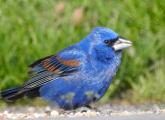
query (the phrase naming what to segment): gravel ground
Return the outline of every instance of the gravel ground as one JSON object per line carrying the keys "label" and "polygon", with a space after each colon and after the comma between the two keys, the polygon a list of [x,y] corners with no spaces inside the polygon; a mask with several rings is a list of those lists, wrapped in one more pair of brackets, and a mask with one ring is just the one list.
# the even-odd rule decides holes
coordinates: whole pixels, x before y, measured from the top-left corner
{"label": "gravel ground", "polygon": [[109,105],[105,105],[97,108],[97,110],[94,109],[82,108],[70,111],[64,111],[59,109],[48,107],[40,107],[24,106],[26,107],[18,106],[5,108],[0,110],[0,120],[21,120],[25,119],[30,120],[37,120],[37,119],[42,120],[63,119],[69,119],[69,118],[73,120],[75,119],[92,120],[102,119],[121,120],[135,119],[135,120],[139,119],[144,120],[165,120],[165,105],[146,105],[132,106],[124,105],[126,106],[120,105],[113,105],[115,106]]}

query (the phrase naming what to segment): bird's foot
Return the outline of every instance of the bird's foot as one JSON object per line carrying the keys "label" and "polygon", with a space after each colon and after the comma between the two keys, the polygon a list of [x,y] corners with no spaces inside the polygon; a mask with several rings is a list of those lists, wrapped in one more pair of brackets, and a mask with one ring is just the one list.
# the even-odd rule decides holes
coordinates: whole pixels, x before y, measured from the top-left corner
{"label": "bird's foot", "polygon": [[95,107],[90,105],[86,105],[86,106],[81,107],[76,110],[76,111],[81,112],[85,112],[90,111],[101,112]]}

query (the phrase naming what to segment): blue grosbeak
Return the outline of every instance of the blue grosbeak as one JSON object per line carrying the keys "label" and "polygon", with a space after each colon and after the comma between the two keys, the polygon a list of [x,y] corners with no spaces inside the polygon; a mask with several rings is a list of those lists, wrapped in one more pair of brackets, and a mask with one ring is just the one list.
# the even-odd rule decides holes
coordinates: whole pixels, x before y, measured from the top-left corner
{"label": "blue grosbeak", "polygon": [[122,48],[123,49],[131,46],[131,42],[121,37],[116,33],[110,29],[102,27],[97,27],[92,30],[92,32],[79,42],[73,45],[68,47],[54,55],[46,57],[37,61],[30,65],[29,76],[31,78],[20,87],[9,89],[1,92],[1,96],[4,100],[9,101],[13,101],[24,96],[39,96],[46,100],[51,101],[58,105],[60,107],[66,109],[71,109],[76,108],[82,106],[88,105],[92,102],[99,100],[105,93],[111,83],[112,79],[116,73],[121,61]]}

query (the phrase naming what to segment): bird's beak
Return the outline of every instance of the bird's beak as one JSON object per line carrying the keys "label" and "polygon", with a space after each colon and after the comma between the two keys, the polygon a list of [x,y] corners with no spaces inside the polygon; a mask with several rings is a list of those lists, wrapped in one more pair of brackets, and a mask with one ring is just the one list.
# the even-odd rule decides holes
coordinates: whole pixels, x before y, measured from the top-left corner
{"label": "bird's beak", "polygon": [[114,44],[113,47],[115,51],[121,50],[129,47],[132,46],[132,42],[127,40],[123,38],[119,38]]}

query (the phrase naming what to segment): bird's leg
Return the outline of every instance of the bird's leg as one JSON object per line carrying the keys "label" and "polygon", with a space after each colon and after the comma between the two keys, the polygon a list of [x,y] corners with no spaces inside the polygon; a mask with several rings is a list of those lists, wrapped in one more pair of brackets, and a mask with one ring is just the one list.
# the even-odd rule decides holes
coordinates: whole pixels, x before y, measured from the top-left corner
{"label": "bird's leg", "polygon": [[90,109],[95,109],[95,107],[90,105],[86,105],[84,106]]}
{"label": "bird's leg", "polygon": [[93,111],[100,112],[97,108],[91,105],[86,105],[82,107],[77,109],[76,111],[82,112]]}
{"label": "bird's leg", "polygon": [[96,106],[91,105],[87,105],[84,107],[88,107],[86,108],[93,110],[97,112],[101,112],[100,111]]}

